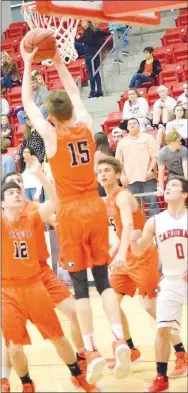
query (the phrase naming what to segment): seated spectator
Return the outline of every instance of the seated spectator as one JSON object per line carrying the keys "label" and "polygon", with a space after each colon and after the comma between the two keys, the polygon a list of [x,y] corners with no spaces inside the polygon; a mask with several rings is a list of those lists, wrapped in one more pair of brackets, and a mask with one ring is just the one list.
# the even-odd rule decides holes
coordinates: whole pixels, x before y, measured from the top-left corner
{"label": "seated spectator", "polygon": [[43,77],[40,73],[39,71],[35,70],[33,70],[31,74],[32,74],[32,76],[36,77],[37,83],[38,81],[39,86],[42,86],[47,88],[47,87],[44,81]]}
{"label": "seated spectator", "polygon": [[145,60],[141,62],[139,69],[136,74],[134,74],[130,83],[129,88],[134,88],[132,87],[138,88],[140,87],[142,83],[149,82],[153,79],[155,80],[155,84],[157,84],[157,82],[156,78],[162,70],[161,64],[160,64],[159,60],[153,58],[153,54],[154,50],[152,47],[146,47],[143,52],[145,56]]}
{"label": "seated spectator", "polygon": [[169,96],[168,95],[168,88],[162,85],[158,87],[158,93],[160,97],[154,104],[153,109],[153,126],[154,128],[158,128],[159,124],[162,124],[164,128],[166,128],[166,124],[171,120],[173,119],[173,110],[177,103],[175,99]]}
{"label": "seated spectator", "polygon": [[113,145],[112,147],[114,157],[115,155],[116,149],[119,142],[122,139],[123,135],[123,130],[121,128],[117,127],[112,130],[112,135]]}
{"label": "seated spectator", "polygon": [[124,34],[127,28],[128,27],[124,24],[122,24],[108,23],[109,29],[113,36],[113,40],[114,58],[114,62],[115,64],[119,62],[123,63],[123,62],[119,56],[119,49],[120,45],[119,44],[119,40],[121,40],[121,44],[122,50],[121,52],[123,56],[129,56],[129,54],[125,49],[128,43],[128,33]]}
{"label": "seated spectator", "polygon": [[4,98],[1,98],[1,114],[4,115],[8,115],[10,111],[9,105],[8,101]]}
{"label": "seated spectator", "polygon": [[[33,95],[33,99],[35,103],[40,109],[45,119],[49,116],[48,115],[46,108],[45,110],[44,102],[46,98],[48,95],[48,90],[46,87],[42,86],[41,87],[37,81],[37,80],[36,76],[32,76],[31,86],[32,86]],[[22,110],[17,113],[17,116],[19,124],[26,124],[26,120],[27,116],[25,111]]]}
{"label": "seated spectator", "polygon": [[37,129],[33,128],[32,124],[28,117],[26,119],[26,125],[25,129],[24,136],[22,143],[21,143],[18,155],[17,160],[23,155],[23,151],[26,147],[31,148],[34,153],[33,153],[38,159],[41,164],[44,160],[45,152],[45,148],[44,141],[36,130]]}
{"label": "seated spectator", "polygon": [[146,129],[147,125],[151,125],[151,120],[149,120],[150,115],[149,112],[149,106],[147,101],[144,97],[140,97],[140,96],[136,89],[129,89],[128,92],[128,100],[126,101],[125,102],[123,110],[123,120],[127,120],[133,117],[137,119],[138,119],[140,126],[140,132],[142,132],[146,131]]}
{"label": "seated spectator", "polygon": [[18,82],[16,83],[21,84],[21,82],[19,74],[16,63],[14,63],[10,56],[9,56],[7,52],[2,52],[1,58],[2,62],[1,69],[1,88],[12,88],[13,84],[13,82]]}
{"label": "seated spectator", "polygon": [[188,112],[187,114],[188,110],[188,82],[185,82],[183,86],[184,92],[185,93],[183,93],[179,96],[177,100],[178,104],[182,105],[184,109],[186,112],[185,116],[187,119]]}
{"label": "seated spectator", "polygon": [[12,129],[10,123],[9,125],[9,120],[7,116],[5,115],[1,115],[1,134],[2,140],[6,141],[7,145],[8,146],[12,145],[11,144]]}
{"label": "seated spectator", "polygon": [[20,157],[20,172],[22,176],[24,188],[24,197],[26,200],[43,202],[43,195],[42,186],[38,179],[34,175],[31,171],[30,169],[30,165],[28,163],[28,159],[31,155],[35,155],[34,151],[29,147],[26,147],[23,151]]}
{"label": "seated spectator", "polygon": [[187,139],[188,137],[188,128],[187,119],[184,118],[185,114],[185,111],[182,105],[176,105],[173,110],[175,119],[167,123],[166,129],[166,133],[164,127],[160,128],[159,129],[158,131],[157,138],[159,145],[166,144],[165,135],[171,132],[172,127],[174,127],[180,135],[182,139],[182,144],[185,144],[185,139]]}
{"label": "seated spectator", "polygon": [[175,175],[184,176],[187,180],[187,170],[188,166],[187,157],[187,150],[185,146],[181,146],[181,137],[179,133],[172,127],[172,131],[168,133],[166,137],[167,145],[162,148],[159,152],[158,157],[158,184],[159,182],[158,191],[158,195],[163,195],[165,186],[164,182],[165,170],[166,166],[168,170],[168,180],[171,176]]}
{"label": "seated spectator", "polygon": [[[123,171],[120,179],[123,186],[128,188],[133,194],[148,193],[157,191],[157,186],[155,168],[156,170],[158,152],[157,143],[154,137],[147,133],[141,133],[139,123],[135,117],[128,120],[128,128],[129,134],[123,138],[121,140],[118,144],[116,152],[116,157],[121,163],[123,167]],[[149,204],[150,217],[151,216],[159,213],[156,196],[154,195],[143,196],[143,200]],[[139,202],[142,202],[139,197],[138,196]]]}
{"label": "seated spectator", "polygon": [[[97,171],[97,164],[99,160],[106,157],[107,156],[113,156],[113,151],[110,147],[108,139],[106,134],[102,132],[98,132],[94,134],[94,138],[96,143],[96,150],[94,158],[94,168],[96,173]],[[99,184],[98,185],[99,196],[104,197],[106,196],[106,194],[103,187]]]}
{"label": "seated spectator", "polygon": [[2,179],[8,174],[16,171],[16,165],[15,161],[11,156],[7,154],[8,152],[7,146],[8,147],[6,140],[1,140],[1,175],[1,179]]}

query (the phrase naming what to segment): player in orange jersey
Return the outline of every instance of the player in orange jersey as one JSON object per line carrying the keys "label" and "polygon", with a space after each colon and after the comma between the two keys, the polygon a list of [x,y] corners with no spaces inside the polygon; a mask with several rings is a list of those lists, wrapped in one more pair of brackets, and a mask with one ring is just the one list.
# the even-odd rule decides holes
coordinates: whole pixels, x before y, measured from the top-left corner
{"label": "player in orange jersey", "polygon": [[[146,311],[155,319],[156,311],[156,295],[155,290],[158,286],[159,278],[159,271],[158,252],[156,246],[152,244],[148,246],[146,251],[139,257],[134,256],[129,246],[132,229],[139,230],[143,230],[145,223],[144,216],[136,199],[129,191],[119,186],[119,181],[122,169],[119,161],[112,157],[108,157],[98,162],[98,181],[105,189],[107,195],[106,200],[109,223],[113,228],[116,233],[119,240],[110,251],[112,262],[111,266],[112,272],[110,279],[111,284],[117,294],[120,303],[125,295],[134,296],[137,288],[143,299]],[[122,311],[122,318],[125,338],[131,349],[131,361],[138,361],[140,356],[138,350],[133,350],[134,346],[131,338],[127,320]],[[179,335],[171,335],[171,341],[176,352],[183,348]],[[113,368],[114,360],[109,363],[110,368]]]}
{"label": "player in orange jersey", "polygon": [[10,355],[10,361],[13,367],[19,376],[23,384],[23,391],[35,391],[34,384],[29,375],[28,371],[27,360],[23,351],[23,345],[30,344],[30,338],[26,328],[26,323],[28,319],[37,326],[42,335],[46,339],[50,339],[54,345],[59,355],[68,367],[72,375],[72,383],[84,391],[91,392],[100,392],[100,390],[93,385],[89,385],[86,381],[85,377],[80,368],[73,350],[63,333],[56,315],[53,309],[53,304],[44,285],[41,281],[41,267],[38,261],[37,240],[38,230],[42,225],[54,211],[57,205],[53,201],[57,201],[55,189],[45,178],[34,160],[32,156],[32,164],[33,170],[44,187],[50,200],[39,206],[38,210],[24,214],[22,212],[24,201],[20,187],[14,182],[5,183],[2,189],[2,206],[4,210],[2,218],[2,326],[3,336]]}
{"label": "player in orange jersey", "polygon": [[[44,232],[44,223],[37,230],[37,246],[38,256],[39,262],[41,266],[40,278],[47,290],[52,299],[52,301],[55,306],[59,311],[63,312],[66,317],[70,320],[71,324],[71,332],[72,340],[77,350],[77,356],[80,367],[84,370],[85,363],[84,350],[84,346],[81,334],[76,315],[75,302],[70,292],[66,286],[58,279],[54,273],[50,268],[46,261],[49,256],[46,244]],[[4,391],[3,386],[10,391],[9,381],[8,381],[10,373],[11,365],[9,360],[9,356],[7,348],[3,346],[2,367],[2,391]],[[18,173],[14,172],[8,174],[3,180],[3,184],[13,181],[19,185],[24,197],[24,190],[22,176]],[[25,201],[24,206],[22,210],[22,215],[24,215],[35,210],[39,207],[39,203],[32,201]]]}
{"label": "player in orange jersey", "polygon": [[[87,268],[91,266],[97,290],[102,298],[104,308],[115,338],[114,345],[114,350],[116,358],[115,374],[117,378],[124,378],[128,373],[130,358],[130,351],[123,338],[123,331],[120,314],[120,310],[116,295],[110,286],[108,278],[108,220],[104,203],[98,195],[96,177],[94,170],[94,163],[95,143],[92,133],[92,120],[85,107],[76,84],[68,70],[61,60],[57,49],[53,62],[57,70],[66,92],[62,90],[52,90],[44,103],[49,114],[49,118],[54,126],[44,119],[40,111],[33,101],[32,97],[31,82],[31,64],[37,49],[29,54],[24,50],[24,38],[20,47],[24,63],[24,72],[22,90],[22,100],[27,114],[43,139],[54,179],[59,200],[59,208],[57,214],[57,222],[60,233],[61,257],[64,266],[70,273],[74,286],[77,316],[86,350],[87,366],[87,380],[92,383],[96,382],[101,378],[105,362],[97,350],[94,339],[92,313],[89,297],[87,274]],[[74,119],[73,109],[77,119]]]}

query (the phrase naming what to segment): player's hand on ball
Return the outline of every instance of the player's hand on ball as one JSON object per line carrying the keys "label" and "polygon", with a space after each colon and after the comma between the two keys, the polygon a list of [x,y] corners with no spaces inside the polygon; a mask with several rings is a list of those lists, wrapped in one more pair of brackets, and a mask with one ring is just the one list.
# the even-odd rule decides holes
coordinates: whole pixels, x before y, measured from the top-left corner
{"label": "player's hand on ball", "polygon": [[60,52],[59,51],[58,47],[56,47],[56,51],[54,57],[52,59],[53,63],[57,63],[61,62]]}
{"label": "player's hand on ball", "polygon": [[23,38],[20,44],[20,50],[22,57],[24,61],[24,63],[32,63],[34,57],[38,50],[38,48],[36,48],[33,50],[34,51],[30,53],[25,50],[24,45],[25,41]]}
{"label": "player's hand on ball", "polygon": [[141,237],[142,233],[142,231],[140,230],[133,230],[131,234],[130,239],[131,242],[135,242]]}

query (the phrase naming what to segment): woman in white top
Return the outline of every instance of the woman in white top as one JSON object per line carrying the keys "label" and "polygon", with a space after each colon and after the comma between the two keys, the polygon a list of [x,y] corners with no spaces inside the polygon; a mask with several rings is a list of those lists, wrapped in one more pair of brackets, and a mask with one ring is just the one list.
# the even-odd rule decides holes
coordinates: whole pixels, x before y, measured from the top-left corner
{"label": "woman in white top", "polygon": [[139,121],[140,127],[140,131],[142,132],[146,131],[146,129],[147,125],[151,125],[149,110],[149,106],[147,101],[145,98],[141,97],[140,96],[137,90],[131,87],[128,91],[128,100],[126,101],[125,102],[123,110],[123,118],[124,120],[128,120],[131,118],[135,118]]}
{"label": "woman in white top", "polygon": [[184,140],[188,138],[188,128],[187,119],[184,118],[185,114],[185,111],[182,105],[176,105],[173,111],[175,119],[167,123],[166,130],[166,132],[164,127],[160,128],[158,132],[157,138],[159,145],[164,144],[166,144],[165,137],[165,133],[167,134],[172,131],[172,127],[181,135],[182,139],[182,144],[185,145],[185,144]]}
{"label": "woman in white top", "polygon": [[168,122],[173,119],[173,110],[177,103],[175,99],[169,96],[168,95],[168,88],[162,85],[158,87],[158,93],[160,97],[154,104],[153,109],[153,127],[157,129],[160,123],[165,127]]}
{"label": "woman in white top", "polygon": [[30,167],[27,161],[28,157],[35,154],[34,153],[33,151],[30,147],[26,147],[23,151],[23,152],[20,158],[20,173],[21,171],[24,187],[24,196],[26,200],[43,202],[43,197],[42,186],[38,179],[36,178],[32,172],[31,173]]}

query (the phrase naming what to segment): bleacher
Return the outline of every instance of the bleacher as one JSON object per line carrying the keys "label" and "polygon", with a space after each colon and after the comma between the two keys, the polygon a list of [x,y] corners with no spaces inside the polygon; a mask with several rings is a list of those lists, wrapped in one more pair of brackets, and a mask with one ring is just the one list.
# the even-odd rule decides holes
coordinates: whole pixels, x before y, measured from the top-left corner
{"label": "bleacher", "polygon": [[[187,9],[180,11],[179,15],[175,21],[177,27],[173,28],[167,29],[164,35],[161,39],[162,46],[154,48],[154,57],[160,61],[162,66],[162,70],[157,79],[157,86],[153,79],[151,82],[143,83],[139,89],[137,89],[141,97],[146,98],[149,104],[150,110],[152,110],[154,102],[159,98],[157,91],[158,85],[164,85],[168,87],[170,96],[176,99],[183,93],[183,84],[188,78],[188,53],[187,49],[188,45],[188,37],[187,33],[188,23],[188,12]],[[128,90],[126,89],[118,101],[119,112],[112,112],[108,114],[107,118],[101,126],[103,131],[107,134],[110,139],[111,136],[111,132],[113,128],[119,125],[122,119],[122,114],[124,103],[127,99]]]}

